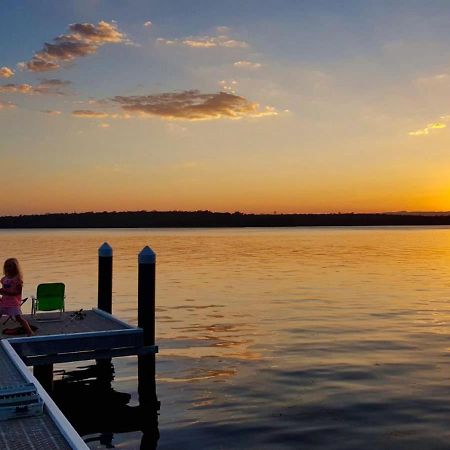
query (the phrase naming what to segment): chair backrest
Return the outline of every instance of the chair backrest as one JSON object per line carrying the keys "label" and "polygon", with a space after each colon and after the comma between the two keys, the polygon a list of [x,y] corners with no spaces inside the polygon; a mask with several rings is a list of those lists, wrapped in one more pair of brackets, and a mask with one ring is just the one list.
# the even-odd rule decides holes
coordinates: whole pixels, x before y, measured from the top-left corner
{"label": "chair backrest", "polygon": [[38,285],[36,299],[37,297],[37,310],[45,311],[60,310],[64,309],[64,301],[65,287],[64,283],[44,283]]}

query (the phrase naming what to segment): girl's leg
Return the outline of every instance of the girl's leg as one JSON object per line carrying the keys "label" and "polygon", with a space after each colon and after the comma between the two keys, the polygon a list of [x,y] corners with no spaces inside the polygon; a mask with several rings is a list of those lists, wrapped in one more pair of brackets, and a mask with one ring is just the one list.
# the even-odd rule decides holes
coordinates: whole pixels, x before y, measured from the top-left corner
{"label": "girl's leg", "polygon": [[31,329],[27,321],[20,315],[18,315],[17,317],[16,315],[16,320],[20,323],[25,330],[28,336],[30,336],[34,335],[34,333]]}

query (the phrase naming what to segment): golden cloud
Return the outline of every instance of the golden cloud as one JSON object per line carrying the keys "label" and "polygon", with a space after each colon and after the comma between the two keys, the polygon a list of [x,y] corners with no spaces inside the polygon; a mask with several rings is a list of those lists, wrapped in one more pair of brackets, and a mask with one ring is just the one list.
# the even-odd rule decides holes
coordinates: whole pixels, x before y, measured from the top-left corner
{"label": "golden cloud", "polygon": [[44,113],[48,115],[57,116],[62,114],[62,112],[58,110],[43,110],[40,112]]}
{"label": "golden cloud", "polygon": [[443,123],[439,122],[434,122],[436,123],[432,123],[428,124],[425,128],[409,132],[408,134],[412,136],[421,136],[430,134],[430,130],[437,129],[442,129],[447,127],[447,125]]}
{"label": "golden cloud", "polygon": [[[186,38],[178,39],[172,39],[158,38],[157,41],[158,43],[168,45],[179,45],[188,47],[193,48],[213,48],[217,47],[236,48],[245,48],[249,46],[247,42],[240,40],[232,39],[225,34],[219,34],[221,35],[211,36],[206,35],[200,36],[191,36]],[[224,31],[225,31],[225,27],[219,27]]]}
{"label": "golden cloud", "polygon": [[254,117],[273,116],[278,114],[274,108],[268,107],[261,110],[258,103],[252,102],[243,97],[226,92],[221,92],[209,94],[202,93],[197,90],[188,90],[180,92],[165,93],[143,96],[116,96],[112,100],[120,104],[122,109],[130,113],[146,116],[155,116],[165,119],[171,120],[175,119],[184,120],[211,120],[223,118],[236,119],[240,119],[246,117]]}
{"label": "golden cloud", "polygon": [[119,43],[128,42],[125,35],[117,29],[117,25],[113,22],[109,23],[101,20],[97,25],[86,23],[77,23],[69,25],[69,32],[53,39],[53,43],[45,43],[43,49],[36,53],[30,61],[24,63],[20,63],[20,67],[24,67],[33,72],[43,72],[57,69],[61,67],[61,63],[73,61],[75,59],[96,53],[99,47],[108,43]]}
{"label": "golden cloud", "polygon": [[9,83],[11,84],[1,85],[0,88],[0,93],[15,93],[30,94],[34,94],[33,86],[32,86],[28,84],[15,84]]}
{"label": "golden cloud", "polygon": [[15,84],[11,83],[3,85],[0,85],[0,93],[16,93],[32,95],[47,94],[62,95],[66,94],[60,89],[62,89],[71,84],[71,82],[63,80],[55,79],[49,79],[51,80],[44,79],[38,84],[34,86],[26,83],[20,84]]}
{"label": "golden cloud", "polygon": [[233,64],[234,67],[246,69],[258,69],[262,67],[262,64],[244,60],[242,61],[238,61]]}
{"label": "golden cloud", "polygon": [[95,111],[89,110],[74,110],[72,113],[74,116],[82,118],[90,118],[101,119],[109,117],[109,113]]}
{"label": "golden cloud", "polygon": [[2,102],[0,99],[0,110],[5,109],[12,109],[16,107],[16,105],[14,103],[10,102]]}
{"label": "golden cloud", "polygon": [[5,66],[1,67],[0,68],[0,77],[3,78],[9,78],[13,76],[14,76],[14,71],[11,69]]}

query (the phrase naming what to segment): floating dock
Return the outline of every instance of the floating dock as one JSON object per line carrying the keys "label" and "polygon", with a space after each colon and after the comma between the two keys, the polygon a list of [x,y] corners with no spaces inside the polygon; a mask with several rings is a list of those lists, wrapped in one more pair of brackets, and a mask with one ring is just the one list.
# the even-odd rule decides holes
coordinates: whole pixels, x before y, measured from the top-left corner
{"label": "floating dock", "polygon": [[[156,393],[154,383],[154,357],[158,350],[154,342],[154,329],[155,255],[147,246],[139,256],[138,310],[140,327],[133,327],[110,314],[112,292],[112,250],[109,246],[105,255],[105,243],[99,250],[99,309],[65,312],[61,315],[52,313],[40,313],[36,316],[23,316],[37,328],[34,336],[14,336],[2,334],[5,328],[15,328],[20,325],[10,320],[5,324],[0,323],[0,389],[18,387],[25,384],[32,383],[43,402],[43,414],[26,416],[26,407],[19,407],[15,418],[0,422],[0,448],[5,450],[56,449],[73,449],[77,450],[88,449],[85,443],[56,405],[49,394],[53,381],[53,364],[76,361],[91,360],[106,360],[119,356],[139,355],[139,371],[143,371],[146,379],[153,377],[152,398],[156,400]],[[33,375],[27,366],[33,366]]]}
{"label": "floating dock", "polygon": [[[93,359],[102,359],[120,356],[138,355],[155,353],[158,349],[154,346],[144,346],[143,330],[132,326],[122,321],[110,314],[96,308],[91,310],[79,312],[64,312],[61,319],[44,321],[46,314],[38,314],[42,320],[36,321],[32,316],[24,315],[30,324],[34,325],[38,328],[33,337],[1,335],[0,340],[7,338],[11,345],[26,365],[35,366]],[[5,325],[0,325],[0,333],[6,328],[18,326],[10,321]]]}

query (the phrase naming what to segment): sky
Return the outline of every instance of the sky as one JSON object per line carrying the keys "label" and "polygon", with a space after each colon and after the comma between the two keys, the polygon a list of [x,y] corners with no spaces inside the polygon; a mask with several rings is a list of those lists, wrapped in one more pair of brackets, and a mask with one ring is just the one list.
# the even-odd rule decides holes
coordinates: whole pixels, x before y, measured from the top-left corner
{"label": "sky", "polygon": [[0,9],[0,154],[3,171],[3,196],[0,203],[0,215],[60,212],[147,210],[201,210],[264,213],[422,211],[450,211],[450,5],[449,1],[381,0],[275,0],[180,1],[123,0],[1,0]]}

